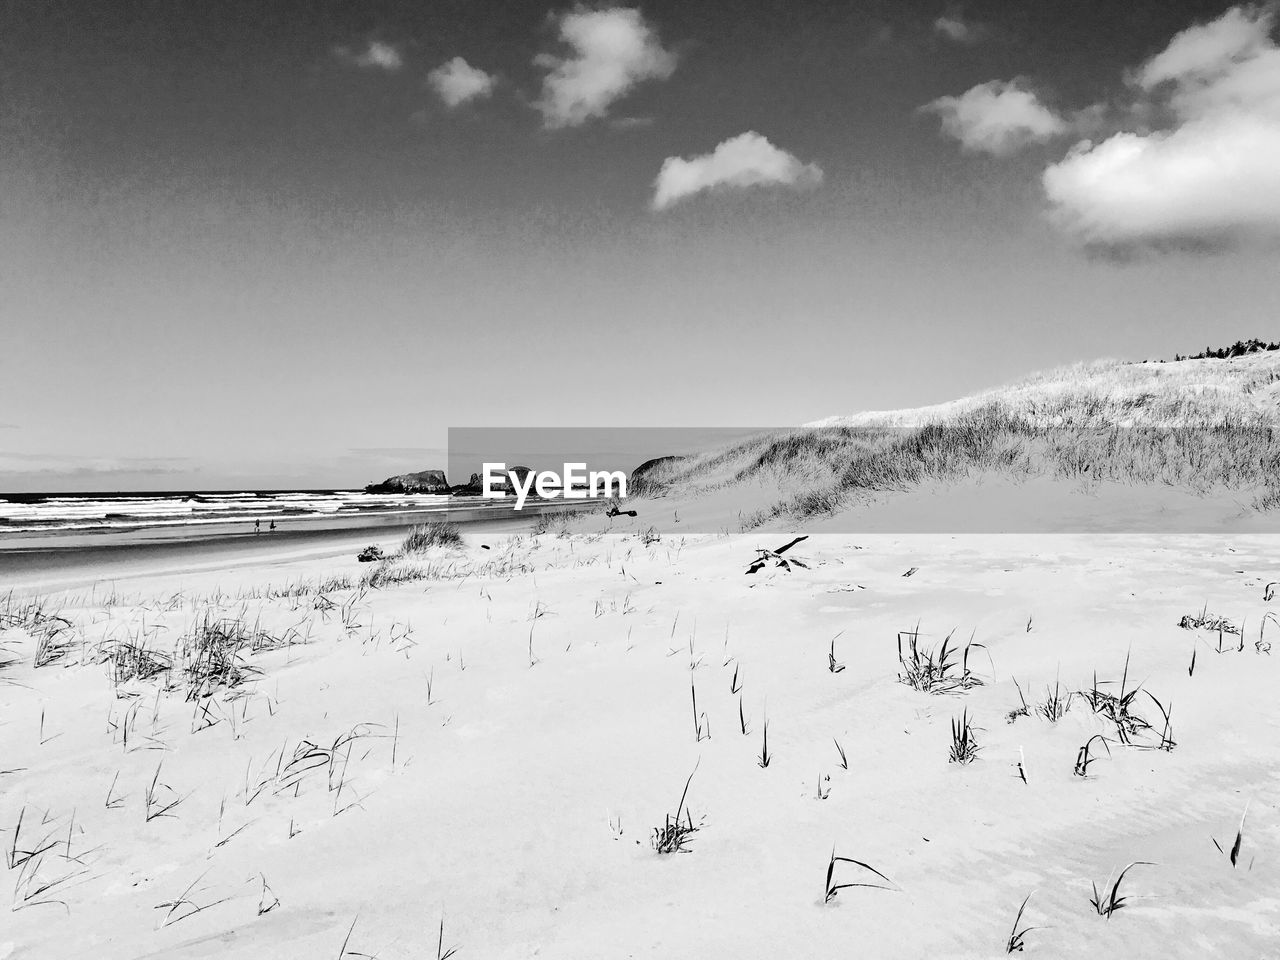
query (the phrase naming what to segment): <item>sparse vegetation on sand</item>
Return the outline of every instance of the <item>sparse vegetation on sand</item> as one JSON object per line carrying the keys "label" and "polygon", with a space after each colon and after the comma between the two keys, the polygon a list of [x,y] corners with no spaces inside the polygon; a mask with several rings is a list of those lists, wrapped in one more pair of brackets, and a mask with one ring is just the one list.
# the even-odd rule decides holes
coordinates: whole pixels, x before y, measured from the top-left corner
{"label": "sparse vegetation on sand", "polygon": [[951,724],[951,739],[949,755],[949,762],[963,764],[971,763],[976,757],[980,748],[975,737],[974,730],[966,709],[960,718],[952,719]]}
{"label": "sparse vegetation on sand", "polygon": [[[76,643],[76,636],[70,621],[64,617],[47,597],[37,596],[19,598],[10,590],[0,601],[0,630],[15,628],[22,629],[35,639],[36,644],[32,660],[35,667],[43,667],[63,659]],[[5,656],[0,649],[0,661]]]}
{"label": "sparse vegetation on sand", "polygon": [[898,659],[902,669],[899,675],[902,682],[917,690],[930,693],[949,693],[967,690],[984,682],[970,671],[969,656],[972,648],[982,646],[971,641],[961,648],[951,643],[953,634],[948,634],[937,650],[930,650],[920,643],[920,633],[918,623],[914,630],[898,632]]}
{"label": "sparse vegetation on sand", "polygon": [[534,522],[531,532],[534,536],[550,535],[562,539],[570,536],[579,519],[573,510],[545,510],[539,514]]}
{"label": "sparse vegetation on sand", "polygon": [[1099,744],[1110,755],[1110,748],[1107,739],[1099,734],[1095,734],[1079,748],[1073,771],[1076,776],[1087,777],[1089,772],[1089,765],[1098,759],[1097,753],[1093,751],[1094,743]]}
{"label": "sparse vegetation on sand", "polygon": [[1134,861],[1120,871],[1113,883],[1109,877],[1100,890],[1096,883],[1093,884],[1093,894],[1089,901],[1098,915],[1110,919],[1115,912],[1125,906],[1127,898],[1120,894],[1120,887],[1129,871],[1138,865],[1153,865],[1145,861]]}
{"label": "sparse vegetation on sand", "polygon": [[[853,888],[893,889],[893,882],[879,870],[867,863],[856,859],[841,856],[837,856],[833,848],[825,875],[824,894],[824,903],[830,903],[841,890]],[[880,879],[883,883],[872,880],[836,882],[837,864],[849,864]]]}
{"label": "sparse vegetation on sand", "polygon": [[208,696],[220,687],[231,688],[238,686],[260,671],[246,663],[246,655],[285,645],[290,639],[267,633],[256,624],[251,625],[241,616],[223,616],[211,610],[202,615],[179,644],[179,656],[187,686],[187,697],[191,700]]}
{"label": "sparse vegetation on sand", "polygon": [[1243,844],[1245,819],[1248,811],[1247,804],[1242,814],[1235,837],[1228,850],[1224,850],[1223,846],[1215,838],[1213,841],[1215,848],[1222,854],[1227,857],[1232,868],[1237,868]]}
{"label": "sparse vegetation on sand", "polygon": [[1073,692],[1063,692],[1059,681],[1055,680],[1053,690],[1046,690],[1046,699],[1037,705],[1036,711],[1042,717],[1050,722],[1055,723],[1062,719],[1069,710],[1074,696]]}
{"label": "sparse vegetation on sand", "polygon": [[667,814],[662,825],[653,829],[652,844],[657,854],[669,854],[679,852],[688,852],[687,845],[699,828],[694,825],[691,812],[685,806],[689,787],[700,763],[700,760],[687,779],[674,815]]}
{"label": "sparse vegetation on sand", "polygon": [[434,547],[455,548],[464,545],[460,527],[455,523],[443,520],[432,520],[413,527],[402,541],[400,551],[401,555],[407,555],[424,552]]}
{"label": "sparse vegetation on sand", "polygon": [[361,581],[362,585],[370,588],[377,589],[430,579],[432,568],[428,566],[407,562],[401,559],[389,559],[381,562],[364,576]]}
{"label": "sparse vegetation on sand", "polygon": [[1019,907],[1010,933],[1005,945],[1005,954],[1012,954],[1016,952],[1023,952],[1025,945],[1025,938],[1027,934],[1039,928],[1022,925],[1022,918],[1032,894],[1028,894]]}

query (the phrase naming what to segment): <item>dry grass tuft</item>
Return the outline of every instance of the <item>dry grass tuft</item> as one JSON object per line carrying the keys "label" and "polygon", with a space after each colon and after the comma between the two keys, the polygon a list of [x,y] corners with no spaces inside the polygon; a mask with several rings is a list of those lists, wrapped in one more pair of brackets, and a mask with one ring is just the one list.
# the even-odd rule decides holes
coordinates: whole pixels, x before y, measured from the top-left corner
{"label": "dry grass tuft", "polygon": [[1011,954],[1017,952],[1023,952],[1025,945],[1025,936],[1030,932],[1038,928],[1021,926],[1022,917],[1032,894],[1028,894],[1024,899],[1018,911],[1010,934],[1006,941],[1005,950],[1006,954]]}
{"label": "dry grass tuft", "polygon": [[[948,634],[936,652],[926,649],[919,642],[919,624],[914,630],[898,632],[898,658],[903,670],[899,675],[900,681],[919,691],[938,694],[964,691],[982,684],[982,680],[972,673],[968,663],[970,650],[975,647],[982,648],[981,644],[968,643],[962,649],[951,644],[953,634]],[[961,657],[957,663],[957,653]]]}
{"label": "dry grass tuft", "polygon": [[663,855],[679,852],[688,852],[687,845],[699,828],[693,824],[691,812],[685,808],[685,802],[690,784],[700,764],[700,759],[687,780],[674,816],[667,814],[662,825],[653,829],[652,843],[656,852]]}
{"label": "dry grass tuft", "polygon": [[433,520],[426,523],[414,526],[402,541],[400,553],[404,555],[424,552],[434,547],[454,548],[463,546],[464,542],[458,524],[449,521]]}
{"label": "dry grass tuft", "polygon": [[[826,873],[824,888],[824,903],[830,903],[841,890],[859,887],[878,889],[893,889],[893,882],[879,870],[865,862],[851,858],[837,856],[833,848]],[[883,880],[884,884],[871,881],[836,883],[835,878],[836,867],[837,863],[848,863]]]}
{"label": "dry grass tuft", "polygon": [[1109,920],[1113,913],[1125,906],[1126,898],[1119,893],[1121,885],[1129,870],[1138,865],[1153,865],[1143,861],[1135,861],[1126,866],[1115,878],[1114,883],[1110,883],[1110,877],[1100,891],[1096,883],[1093,884],[1093,894],[1090,901],[1099,916],[1104,916]]}
{"label": "dry grass tuft", "polygon": [[972,762],[976,757],[980,749],[974,734],[974,730],[966,709],[962,714],[962,718],[954,718],[951,722],[951,741],[949,755],[949,762],[964,764]]}
{"label": "dry grass tuft", "polygon": [[362,577],[361,586],[373,589],[378,589],[431,579],[431,571],[429,567],[405,562],[401,560],[384,560]]}

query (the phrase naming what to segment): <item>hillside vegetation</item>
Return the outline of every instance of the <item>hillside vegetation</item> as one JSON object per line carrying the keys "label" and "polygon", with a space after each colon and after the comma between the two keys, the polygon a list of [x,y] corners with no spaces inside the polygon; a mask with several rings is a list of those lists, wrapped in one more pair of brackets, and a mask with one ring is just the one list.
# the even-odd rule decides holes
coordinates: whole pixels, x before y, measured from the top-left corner
{"label": "hillside vegetation", "polygon": [[743,519],[746,527],[780,516],[800,518],[838,512],[862,492],[907,491],[928,481],[959,481],[985,475],[1029,478],[1086,479],[1093,483],[1162,484],[1205,495],[1221,489],[1246,494],[1245,502],[1262,511],[1280,504],[1280,353],[1258,352],[1237,358],[1138,364],[1108,361],[1080,364],[1040,374],[957,401],[911,410],[867,413],[831,418],[791,431],[762,435],[727,448],[666,463],[645,478],[649,488],[705,493],[749,483],[776,487],[778,496],[771,505]]}
{"label": "hillside vegetation", "polygon": [[1179,361],[1186,359],[1228,359],[1253,353],[1265,351],[1275,351],[1280,350],[1280,342],[1268,342],[1255,338],[1248,340],[1239,340],[1231,346],[1216,348],[1208,347],[1202,352],[1186,357],[1179,355],[1175,355],[1174,360]]}

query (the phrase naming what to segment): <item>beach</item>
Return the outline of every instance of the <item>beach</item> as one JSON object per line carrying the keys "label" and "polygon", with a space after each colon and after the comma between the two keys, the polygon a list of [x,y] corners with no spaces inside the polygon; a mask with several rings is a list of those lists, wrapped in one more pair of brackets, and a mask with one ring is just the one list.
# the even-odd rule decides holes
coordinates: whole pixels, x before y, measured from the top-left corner
{"label": "beach", "polygon": [[276,530],[250,521],[134,523],[85,530],[83,525],[17,530],[0,528],[0,578],[7,587],[63,588],[128,577],[142,577],[157,571],[193,571],[254,562],[276,563],[310,557],[321,558],[353,554],[377,539],[398,539],[423,520],[443,520],[477,530],[509,532],[527,528],[541,513],[573,508],[577,505],[551,502],[530,503],[518,515],[505,503],[483,502],[475,498],[415,497],[424,502],[407,509],[397,502],[351,516],[319,515],[281,519]]}
{"label": "beach", "polygon": [[[1152,956],[1263,955],[1280,927],[1276,868],[1275,674],[1274,553],[1266,536],[815,534],[748,576],[757,548],[775,549],[793,538],[777,532],[679,537],[588,515],[541,535],[491,530],[396,562],[417,572],[373,589],[358,583],[367,570],[344,545],[222,556],[180,569],[97,570],[97,583],[42,595],[58,655],[37,668],[40,618],[4,631],[0,821],[9,829],[13,909],[0,940],[0,956],[193,957],[367,955],[406,958],[456,946],[458,957],[823,955],[856,945],[863,957],[1001,955],[1024,897],[1027,948],[1051,958],[1098,950]],[[912,687],[911,643],[950,665],[933,690]],[[192,651],[213,624],[230,645],[215,677]],[[1092,702],[1098,689],[1132,697],[1127,735]],[[1132,862],[1111,917],[1092,906],[1093,891]],[[971,723],[976,752],[967,763],[948,760],[957,723]],[[674,852],[657,852],[654,830],[684,821]],[[1247,805],[1238,857],[1228,856]]]}
{"label": "beach", "polygon": [[27,0],[0,9],[0,960],[1218,960],[1280,960],[1280,3],[984,0],[503,3]]}

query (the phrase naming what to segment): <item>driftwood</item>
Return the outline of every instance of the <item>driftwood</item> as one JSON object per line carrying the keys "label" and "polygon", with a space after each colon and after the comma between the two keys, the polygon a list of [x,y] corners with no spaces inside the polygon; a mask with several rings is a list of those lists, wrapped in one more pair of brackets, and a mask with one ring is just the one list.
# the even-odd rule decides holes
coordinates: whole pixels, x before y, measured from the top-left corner
{"label": "driftwood", "polygon": [[754,574],[771,562],[789,572],[792,566],[807,569],[807,565],[796,558],[785,558],[781,555],[797,544],[807,539],[807,535],[796,538],[775,550],[757,548],[757,557],[746,570],[746,574]]}
{"label": "driftwood", "polygon": [[635,510],[622,511],[614,504],[604,515],[610,518],[620,516],[637,517],[637,511]]}

